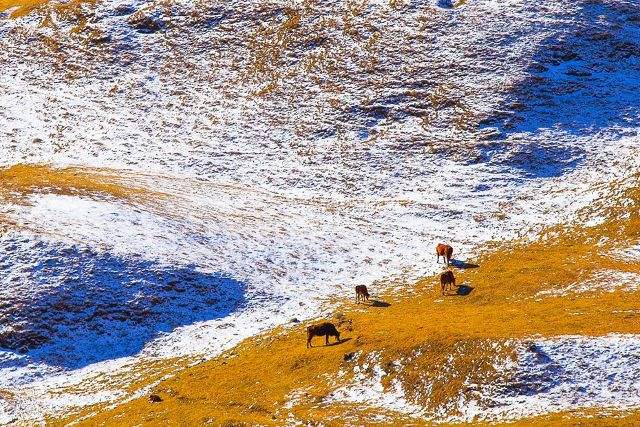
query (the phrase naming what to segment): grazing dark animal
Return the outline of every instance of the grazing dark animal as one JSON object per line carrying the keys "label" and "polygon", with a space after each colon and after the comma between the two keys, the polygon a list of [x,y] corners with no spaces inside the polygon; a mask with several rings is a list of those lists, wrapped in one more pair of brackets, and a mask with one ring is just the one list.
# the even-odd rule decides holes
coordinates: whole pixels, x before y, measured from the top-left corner
{"label": "grazing dark animal", "polygon": [[452,246],[445,244],[439,243],[436,247],[437,261],[439,264],[439,260],[440,256],[444,257],[446,265],[448,266],[450,262],[453,253],[453,249]]}
{"label": "grazing dark animal", "polygon": [[440,275],[441,292],[443,296],[448,285],[452,286],[456,285],[455,277],[452,271],[451,270],[447,270]]}
{"label": "grazing dark animal", "polygon": [[370,296],[367,289],[365,285],[358,285],[355,287],[356,295],[356,302],[360,302],[360,299],[368,301]]}
{"label": "grazing dark animal", "polygon": [[329,345],[329,336],[333,336],[336,338],[336,342],[340,342],[340,334],[337,330],[334,324],[327,322],[323,322],[323,323],[312,325],[307,328],[307,348],[312,347],[311,341],[314,336],[325,336],[325,345]]}
{"label": "grazing dark animal", "polygon": [[162,398],[159,395],[155,394],[150,394],[148,400],[152,403],[157,403],[162,402]]}

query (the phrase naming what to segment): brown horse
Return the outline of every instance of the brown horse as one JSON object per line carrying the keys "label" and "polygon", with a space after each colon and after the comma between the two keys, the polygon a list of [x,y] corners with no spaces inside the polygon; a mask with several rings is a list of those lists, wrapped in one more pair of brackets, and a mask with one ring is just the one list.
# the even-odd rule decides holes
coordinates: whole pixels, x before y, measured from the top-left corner
{"label": "brown horse", "polygon": [[453,253],[453,249],[452,246],[445,244],[439,243],[436,247],[437,261],[439,264],[439,260],[440,256],[444,257],[446,265],[448,266],[450,262]]}
{"label": "brown horse", "polygon": [[443,296],[447,287],[448,286],[455,286],[456,284],[455,276],[451,270],[448,270],[440,274],[440,276],[441,292]]}
{"label": "brown horse", "polygon": [[340,334],[337,330],[334,324],[328,322],[324,322],[319,324],[309,326],[307,329],[307,348],[312,347],[311,341],[314,336],[325,336],[325,345],[329,345],[329,336],[333,336],[336,338],[336,342],[340,342]]}
{"label": "brown horse", "polygon": [[360,299],[368,301],[370,295],[369,294],[367,289],[365,285],[358,285],[355,287],[356,295],[356,302],[360,302]]}

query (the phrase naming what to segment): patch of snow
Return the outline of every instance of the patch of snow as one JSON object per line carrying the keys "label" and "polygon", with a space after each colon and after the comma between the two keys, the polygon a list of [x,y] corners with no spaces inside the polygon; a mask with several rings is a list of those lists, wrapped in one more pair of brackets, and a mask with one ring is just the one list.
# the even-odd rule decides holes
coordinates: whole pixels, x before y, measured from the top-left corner
{"label": "patch of snow", "polygon": [[640,262],[640,244],[631,247],[620,250],[614,252],[614,256],[619,257],[626,261],[631,262]]}
{"label": "patch of snow", "polygon": [[463,414],[459,420],[513,420],[547,413],[597,407],[622,410],[640,407],[640,338],[635,335],[613,334],[601,337],[569,336],[532,340],[519,346],[517,367],[507,373],[505,382],[485,388],[482,393],[482,413],[475,410],[477,404],[459,407]]}
{"label": "patch of snow", "polygon": [[[340,402],[357,403],[363,405],[392,411],[416,417],[422,416],[425,412],[424,408],[407,400],[401,382],[395,377],[390,383],[390,387],[384,387],[383,382],[387,375],[379,364],[379,354],[370,354],[364,362],[354,367],[354,377],[351,384],[340,387],[333,391],[324,399],[324,403]],[[397,364],[398,369],[401,369],[401,365]]]}
{"label": "patch of snow", "polygon": [[[472,384],[466,381],[457,399],[447,402],[441,407],[430,409],[407,400],[401,384],[395,379],[390,382],[390,387],[383,387],[383,381],[387,375],[381,367],[376,354],[369,355],[362,363],[354,367],[354,376],[349,384],[339,387],[324,399],[324,403],[341,402],[355,403],[368,407],[387,410],[434,422],[490,422],[515,420],[549,413],[592,408],[626,410],[640,407],[640,336],[627,334],[612,334],[598,337],[584,336],[563,336],[494,343],[494,347],[503,346],[516,347],[516,360],[509,357],[496,360],[495,369],[501,373],[500,380],[490,383]],[[429,395],[432,382],[439,378],[424,378],[423,388]]]}
{"label": "patch of snow", "polygon": [[637,291],[640,287],[640,274],[632,272],[627,272],[615,270],[603,270],[595,273],[588,279],[578,283],[574,283],[561,288],[546,289],[537,293],[534,297],[555,296],[561,296],[573,293],[598,292],[613,292],[619,289],[623,289],[629,292]]}

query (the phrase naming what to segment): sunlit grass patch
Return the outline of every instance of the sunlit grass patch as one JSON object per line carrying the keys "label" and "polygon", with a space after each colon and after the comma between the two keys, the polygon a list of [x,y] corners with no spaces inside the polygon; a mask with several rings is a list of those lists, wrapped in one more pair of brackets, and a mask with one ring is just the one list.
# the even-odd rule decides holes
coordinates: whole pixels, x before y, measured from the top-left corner
{"label": "sunlit grass patch", "polygon": [[13,9],[11,16],[12,18],[16,18],[27,14],[41,6],[49,2],[49,0],[0,0],[0,12],[2,12]]}
{"label": "sunlit grass patch", "polygon": [[[18,18],[29,14],[35,11],[44,11],[48,13],[54,12],[61,17],[69,17],[71,16],[80,17],[80,7],[84,4],[93,4],[96,0],[72,0],[65,2],[46,0],[0,0],[0,13],[11,10],[10,18]],[[46,24],[45,20],[42,24]]]}
{"label": "sunlit grass patch", "polygon": [[84,168],[70,168],[58,169],[45,165],[16,165],[0,170],[0,200],[16,202],[24,202],[30,195],[40,193],[45,194],[70,195],[94,197],[99,196],[127,200],[140,199],[151,192],[125,183],[125,179],[114,171],[106,170],[96,170]]}

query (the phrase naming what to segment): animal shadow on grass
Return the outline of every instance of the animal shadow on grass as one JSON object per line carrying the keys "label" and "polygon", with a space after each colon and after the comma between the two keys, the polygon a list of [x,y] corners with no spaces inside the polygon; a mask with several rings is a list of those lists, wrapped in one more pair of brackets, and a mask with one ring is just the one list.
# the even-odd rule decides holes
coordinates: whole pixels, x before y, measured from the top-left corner
{"label": "animal shadow on grass", "polygon": [[321,347],[332,346],[340,345],[351,340],[353,338],[343,338],[345,339],[341,339],[338,341],[330,342],[329,344],[321,346]]}
{"label": "animal shadow on grass", "polygon": [[461,296],[466,296],[470,294],[473,290],[475,288],[465,285],[459,285],[461,286],[457,287],[456,295]]}
{"label": "animal shadow on grass", "polygon": [[391,304],[387,302],[378,300],[371,300],[370,306],[374,307],[378,307],[385,308],[390,306]]}
{"label": "animal shadow on grass", "polygon": [[454,267],[460,269],[469,269],[478,268],[479,266],[478,264],[470,263],[463,261],[454,259],[450,259],[450,264]]}
{"label": "animal shadow on grass", "polygon": [[461,286],[456,286],[454,292],[450,292],[453,290],[450,288],[446,290],[445,291],[444,296],[467,296],[472,292],[474,288],[470,286],[464,285],[459,285]]}

